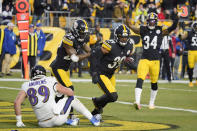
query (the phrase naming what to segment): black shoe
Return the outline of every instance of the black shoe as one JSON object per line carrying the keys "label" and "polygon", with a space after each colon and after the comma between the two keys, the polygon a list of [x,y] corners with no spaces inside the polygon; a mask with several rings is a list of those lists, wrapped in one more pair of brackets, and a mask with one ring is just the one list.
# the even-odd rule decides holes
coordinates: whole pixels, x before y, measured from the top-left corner
{"label": "black shoe", "polygon": [[8,76],[12,76],[12,74],[10,73],[5,74]]}

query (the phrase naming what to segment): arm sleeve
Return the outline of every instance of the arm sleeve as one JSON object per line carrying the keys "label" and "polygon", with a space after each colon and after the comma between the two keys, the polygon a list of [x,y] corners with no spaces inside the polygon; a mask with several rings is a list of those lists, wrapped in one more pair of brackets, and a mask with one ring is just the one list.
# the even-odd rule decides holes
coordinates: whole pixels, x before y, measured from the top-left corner
{"label": "arm sleeve", "polygon": [[167,29],[169,33],[175,29],[176,29],[178,23],[178,19],[179,20],[177,16],[174,17],[176,18],[174,18],[172,26]]}
{"label": "arm sleeve", "polygon": [[101,46],[97,46],[97,47],[91,50],[90,61],[90,68],[91,72],[98,72],[97,67],[98,63],[99,65],[100,60],[103,56],[104,55],[102,51],[101,50]]}

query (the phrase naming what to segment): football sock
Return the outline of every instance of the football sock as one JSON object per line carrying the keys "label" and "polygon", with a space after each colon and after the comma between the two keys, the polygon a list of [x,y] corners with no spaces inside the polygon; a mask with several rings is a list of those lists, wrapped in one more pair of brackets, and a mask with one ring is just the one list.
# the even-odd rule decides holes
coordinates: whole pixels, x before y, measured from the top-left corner
{"label": "football sock", "polygon": [[108,104],[107,103],[111,102],[110,101],[109,97],[105,94],[100,97],[97,97],[95,101],[96,101],[96,103],[98,106],[103,108],[104,107]]}
{"label": "football sock", "polygon": [[75,97],[75,99],[73,101],[71,106],[78,112],[82,114],[88,119],[90,120],[92,117],[92,115],[88,109]]}
{"label": "football sock", "polygon": [[158,90],[152,90],[151,88],[150,100],[149,105],[152,105],[153,106],[155,101]]}
{"label": "football sock", "polygon": [[142,90],[141,88],[137,88],[136,86],[135,91],[135,99],[137,104],[140,104],[140,101]]}
{"label": "football sock", "polygon": [[190,68],[188,69],[189,81],[192,82],[193,76],[193,68]]}

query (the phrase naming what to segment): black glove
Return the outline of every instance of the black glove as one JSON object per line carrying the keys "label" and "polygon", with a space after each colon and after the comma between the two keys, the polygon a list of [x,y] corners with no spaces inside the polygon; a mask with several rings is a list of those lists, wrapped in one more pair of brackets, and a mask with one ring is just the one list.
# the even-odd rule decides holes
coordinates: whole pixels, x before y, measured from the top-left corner
{"label": "black glove", "polygon": [[93,72],[92,75],[92,83],[97,84],[99,79],[98,76],[97,72]]}

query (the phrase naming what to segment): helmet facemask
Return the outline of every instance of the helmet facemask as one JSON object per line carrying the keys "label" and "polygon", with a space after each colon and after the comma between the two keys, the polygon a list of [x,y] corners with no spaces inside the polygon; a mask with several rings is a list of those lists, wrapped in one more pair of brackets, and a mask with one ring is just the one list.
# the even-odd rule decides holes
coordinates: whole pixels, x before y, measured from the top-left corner
{"label": "helmet facemask", "polygon": [[121,25],[118,27],[117,28],[115,31],[114,36],[115,34],[115,39],[119,44],[119,45],[124,47],[124,45],[125,47],[127,43],[129,38],[130,32],[130,31],[127,26],[123,25]]}
{"label": "helmet facemask", "polygon": [[192,24],[193,31],[194,30],[197,34],[197,22],[196,22]]}
{"label": "helmet facemask", "polygon": [[155,19],[151,19],[149,20],[148,21],[148,25],[149,29],[155,29],[155,27],[157,24],[157,20]]}

